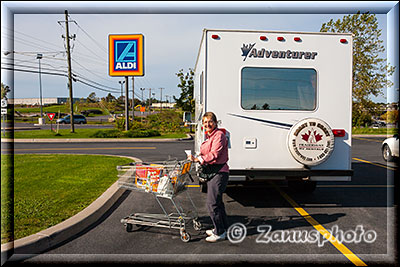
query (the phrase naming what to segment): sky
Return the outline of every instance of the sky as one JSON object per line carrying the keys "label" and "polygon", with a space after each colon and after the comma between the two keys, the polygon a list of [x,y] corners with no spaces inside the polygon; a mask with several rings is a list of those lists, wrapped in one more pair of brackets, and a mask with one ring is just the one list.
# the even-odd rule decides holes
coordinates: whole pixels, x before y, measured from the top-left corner
{"label": "sky", "polygon": [[[35,56],[39,53],[44,55],[40,62],[42,71],[41,80],[43,97],[68,97],[67,77],[44,74],[45,72],[66,73],[67,69],[65,42],[61,35],[65,35],[64,10],[68,10],[70,17],[70,35],[77,35],[71,43],[72,51],[72,72],[76,74],[84,81],[96,86],[96,88],[77,82],[73,82],[73,97],[87,97],[91,92],[95,92],[97,97],[103,97],[111,92],[116,98],[120,96],[122,77],[109,77],[108,72],[108,34],[143,34],[145,50],[145,76],[135,78],[135,97],[141,99],[143,94],[140,88],[147,88],[143,91],[145,100],[149,95],[149,87],[155,98],[160,99],[162,89],[163,100],[179,96],[181,91],[177,86],[180,80],[175,74],[182,69],[186,72],[195,65],[203,29],[235,29],[318,32],[322,24],[332,19],[337,20],[357,9],[363,11],[370,10],[376,14],[385,47],[387,39],[387,11],[398,2],[388,1],[355,2],[349,1],[339,2],[251,2],[129,2],[62,2],[24,2],[2,1],[2,14],[4,5],[13,11],[13,28],[9,18],[2,20],[2,56],[2,83],[10,83],[8,75],[3,75],[7,71],[3,67],[12,67],[37,72],[39,63]],[[38,73],[14,71],[14,98],[38,98],[40,89]],[[397,96],[392,88],[381,97],[371,99],[377,102],[394,102]],[[14,64],[5,52],[11,50],[8,46],[13,42],[14,46]],[[131,94],[132,81],[129,77],[129,89]]]}

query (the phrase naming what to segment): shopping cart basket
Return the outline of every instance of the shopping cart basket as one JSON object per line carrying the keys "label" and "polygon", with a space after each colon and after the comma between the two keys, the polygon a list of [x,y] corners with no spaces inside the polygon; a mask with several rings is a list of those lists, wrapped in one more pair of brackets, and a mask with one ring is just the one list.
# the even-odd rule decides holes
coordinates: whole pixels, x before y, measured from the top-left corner
{"label": "shopping cart basket", "polygon": [[[182,242],[187,242],[191,239],[190,235],[186,230],[186,226],[190,221],[196,231],[201,230],[201,224],[198,220],[197,210],[187,190],[188,179],[193,180],[190,174],[192,163],[186,160],[184,161],[172,161],[160,163],[130,163],[129,165],[117,166],[119,180],[117,185],[122,188],[149,193],[153,195],[161,208],[164,214],[134,213],[122,219],[121,222],[125,225],[126,231],[131,232],[133,225],[141,225],[174,229],[179,229]],[[193,209],[185,213],[180,202],[174,198],[182,192],[186,192],[186,196],[190,201],[191,205]],[[159,198],[169,199],[172,203],[176,211],[172,213],[168,213]]]}

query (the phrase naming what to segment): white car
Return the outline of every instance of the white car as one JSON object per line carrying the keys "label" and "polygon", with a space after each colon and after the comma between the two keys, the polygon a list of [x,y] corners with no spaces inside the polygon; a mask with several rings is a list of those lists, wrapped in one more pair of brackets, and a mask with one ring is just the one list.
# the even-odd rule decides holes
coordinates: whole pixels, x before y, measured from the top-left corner
{"label": "white car", "polygon": [[383,141],[382,146],[382,155],[385,161],[393,161],[393,157],[399,157],[399,138],[398,134],[396,134],[392,137],[388,138]]}

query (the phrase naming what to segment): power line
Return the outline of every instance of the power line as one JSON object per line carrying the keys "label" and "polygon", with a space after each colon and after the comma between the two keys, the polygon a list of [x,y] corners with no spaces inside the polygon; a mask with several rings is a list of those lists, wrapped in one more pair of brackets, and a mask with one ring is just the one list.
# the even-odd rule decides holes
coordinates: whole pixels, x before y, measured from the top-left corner
{"label": "power line", "polygon": [[[23,33],[14,29],[11,29],[7,27],[3,26],[2,27],[6,29],[15,32],[13,33],[17,33],[28,37],[39,41],[45,43],[47,45],[51,45],[57,47],[59,50],[59,45],[56,45],[52,43],[47,42],[47,41],[45,42],[41,39],[34,37],[25,33]],[[21,37],[18,38],[22,39]]]}
{"label": "power line", "polygon": [[[14,66],[27,68],[36,69],[37,69],[37,66],[33,66],[18,64],[12,63],[2,62],[2,64]],[[52,71],[65,72],[65,71],[60,70],[52,68],[45,68],[41,67],[42,70],[48,70]]]}
{"label": "power line", "polygon": [[[34,71],[18,69],[7,67],[1,67],[1,69],[16,71],[26,72],[31,73],[39,73],[38,71]],[[41,74],[54,75],[59,76],[63,76],[68,77],[68,75],[66,74],[55,73],[45,72],[41,72]]]}
{"label": "power line", "polygon": [[75,23],[78,27],[80,29],[92,40],[95,44],[107,54],[108,52],[105,48],[98,44],[98,42],[87,33],[76,21]]}
{"label": "power line", "polygon": [[98,77],[110,82],[110,80],[105,79],[102,77],[98,75],[92,71],[88,69],[75,60],[73,58],[72,61],[73,61],[80,66],[85,70],[89,72]]}
{"label": "power line", "polygon": [[[103,89],[95,85],[93,85],[78,78],[74,78],[72,79],[76,82],[81,82],[81,83],[91,87],[105,92],[113,93],[117,93],[120,91],[115,91]],[[19,69],[11,67],[3,67],[2,65],[1,69],[15,71],[31,73],[35,73],[38,74],[39,72],[40,71],[35,71],[29,70]],[[41,74],[68,77],[68,74],[64,73],[60,73],[46,72],[41,71]],[[81,77],[79,77],[83,79],[85,78]],[[88,80],[91,82],[93,81]]]}

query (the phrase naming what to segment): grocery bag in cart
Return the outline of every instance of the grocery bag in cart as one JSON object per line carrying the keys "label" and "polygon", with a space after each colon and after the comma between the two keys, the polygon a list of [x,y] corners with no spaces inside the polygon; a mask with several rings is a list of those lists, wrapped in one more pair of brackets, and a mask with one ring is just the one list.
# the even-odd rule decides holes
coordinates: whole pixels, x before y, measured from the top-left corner
{"label": "grocery bag in cart", "polygon": [[[118,173],[119,178],[118,183],[119,187],[127,189],[151,193],[155,198],[162,210],[164,214],[133,213],[120,221],[124,224],[128,232],[132,229],[132,225],[142,225],[167,228],[180,230],[181,239],[185,242],[190,241],[190,235],[186,231],[186,224],[191,221],[195,230],[201,230],[201,223],[199,222],[196,208],[186,189],[189,179],[194,182],[190,175],[192,164],[190,161],[172,161],[174,162],[154,163],[150,164],[146,163],[132,163],[128,165],[121,166],[117,166]],[[186,195],[192,205],[192,209],[185,212],[182,206],[175,198],[179,193],[186,191]],[[158,198],[166,198],[171,201],[176,212],[168,213]]]}

